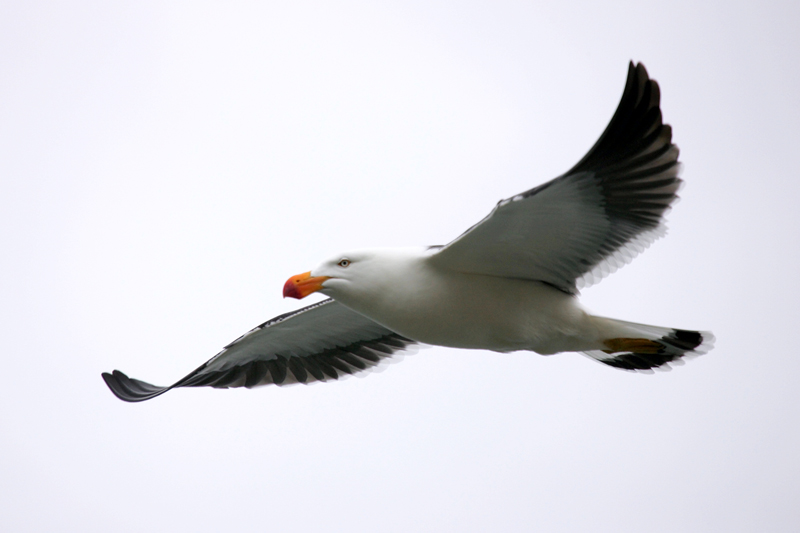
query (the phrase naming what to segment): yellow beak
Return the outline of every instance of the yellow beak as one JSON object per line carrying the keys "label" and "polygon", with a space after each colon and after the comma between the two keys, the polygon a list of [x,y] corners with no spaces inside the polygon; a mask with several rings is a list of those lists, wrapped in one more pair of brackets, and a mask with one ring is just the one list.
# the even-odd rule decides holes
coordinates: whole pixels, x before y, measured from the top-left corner
{"label": "yellow beak", "polygon": [[301,299],[321,289],[323,283],[330,277],[324,276],[312,277],[310,272],[309,272],[290,277],[285,284],[283,291],[283,296]]}

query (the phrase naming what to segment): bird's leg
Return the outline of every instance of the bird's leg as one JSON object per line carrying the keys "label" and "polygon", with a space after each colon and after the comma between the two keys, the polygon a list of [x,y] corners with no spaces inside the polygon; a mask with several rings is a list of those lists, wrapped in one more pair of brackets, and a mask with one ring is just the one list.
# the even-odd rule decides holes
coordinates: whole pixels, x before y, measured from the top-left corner
{"label": "bird's leg", "polygon": [[606,340],[602,343],[609,349],[602,351],[609,354],[621,352],[628,352],[644,354],[655,354],[662,353],[665,347],[664,345],[656,341],[643,338],[615,338]]}

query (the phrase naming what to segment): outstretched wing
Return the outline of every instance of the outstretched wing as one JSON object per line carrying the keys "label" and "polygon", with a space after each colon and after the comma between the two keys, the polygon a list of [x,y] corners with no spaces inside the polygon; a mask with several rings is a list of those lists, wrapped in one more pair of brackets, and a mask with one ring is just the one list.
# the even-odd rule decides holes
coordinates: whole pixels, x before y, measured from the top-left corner
{"label": "outstretched wing", "polygon": [[375,366],[382,360],[415,343],[332,300],[328,299],[316,304],[277,317],[255,328],[227,346],[218,354],[194,371],[171,386],[160,387],[129,377],[117,370],[112,373],[103,373],[102,377],[113,393],[122,400],[132,402],[147,400],[174,388],[203,386],[222,387],[251,387],[268,384],[280,385],[289,383],[334,380],[343,374],[353,374]]}
{"label": "outstretched wing", "polygon": [[545,184],[500,202],[487,217],[429,257],[432,263],[458,271],[546,282],[566,292],[577,293],[578,289],[593,284],[628,262],[664,233],[663,216],[674,201],[681,182],[679,178],[678,148],[671,142],[671,127],[663,123],[659,105],[660,95],[657,83],[649,78],[643,65],[630,63],[627,81],[619,106],[603,134],[582,160],[565,174]]}

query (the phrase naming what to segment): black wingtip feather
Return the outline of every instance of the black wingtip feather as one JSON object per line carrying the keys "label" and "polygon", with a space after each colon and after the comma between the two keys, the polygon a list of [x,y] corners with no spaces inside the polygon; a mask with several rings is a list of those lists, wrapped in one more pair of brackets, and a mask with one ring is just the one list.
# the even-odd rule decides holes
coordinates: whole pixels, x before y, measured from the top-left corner
{"label": "black wingtip feather", "polygon": [[315,362],[320,368],[327,376],[335,380],[339,380],[339,375],[336,369],[331,365],[329,361],[325,361],[320,355],[314,355],[316,356],[311,356]]}
{"label": "black wingtip feather", "polygon": [[245,373],[247,369],[245,366],[236,366],[218,376],[211,384],[213,387],[222,388],[227,387],[232,384],[235,383],[241,379]]}
{"label": "black wingtip feather", "polygon": [[261,383],[261,382],[266,376],[269,370],[268,364],[264,361],[255,361],[251,366],[248,372],[244,385],[247,388],[251,388]]}
{"label": "black wingtip feather", "polygon": [[618,106],[607,127],[595,144],[587,153],[567,174],[606,168],[627,160],[632,155],[638,153],[652,142],[653,135],[657,136],[665,126],[662,122],[660,107],[660,90],[656,81],[649,78],[646,69],[641,63],[635,65],[631,60],[624,92]]}
{"label": "black wingtip feather", "polygon": [[324,381],[326,378],[325,374],[322,369],[317,362],[312,356],[308,356],[301,359],[300,360],[309,374],[319,381]]}
{"label": "black wingtip feather", "polygon": [[360,359],[351,353],[340,350],[335,351],[337,352],[330,354],[333,356],[353,367],[359,370],[363,370],[367,368],[367,365]]}
{"label": "black wingtip feather", "polygon": [[294,357],[290,357],[287,361],[287,365],[297,381],[301,383],[306,383],[308,378],[308,373],[303,365]]}
{"label": "black wingtip feather", "polygon": [[287,374],[287,370],[286,366],[285,361],[280,361],[280,365],[277,360],[271,360],[267,361],[270,371],[270,373],[273,383],[277,385],[281,385],[285,381]]}
{"label": "black wingtip feather", "polygon": [[160,387],[138,380],[130,378],[120,371],[114,370],[111,374],[107,373],[102,373],[101,375],[106,384],[115,396],[121,400],[128,402],[138,402],[147,400],[162,394],[172,387]]}

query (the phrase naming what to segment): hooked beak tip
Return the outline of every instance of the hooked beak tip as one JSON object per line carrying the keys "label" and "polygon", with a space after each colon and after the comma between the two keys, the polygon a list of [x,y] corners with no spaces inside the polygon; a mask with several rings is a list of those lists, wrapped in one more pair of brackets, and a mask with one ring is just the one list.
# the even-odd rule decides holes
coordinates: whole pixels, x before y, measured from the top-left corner
{"label": "hooked beak tip", "polygon": [[294,278],[290,278],[285,284],[283,290],[283,298],[289,297],[298,299],[302,298]]}
{"label": "hooked beak tip", "polygon": [[323,283],[330,277],[324,276],[311,277],[311,272],[307,272],[302,274],[290,277],[285,284],[283,290],[283,298],[289,297],[298,299],[302,299],[312,293],[318,291],[323,288]]}

